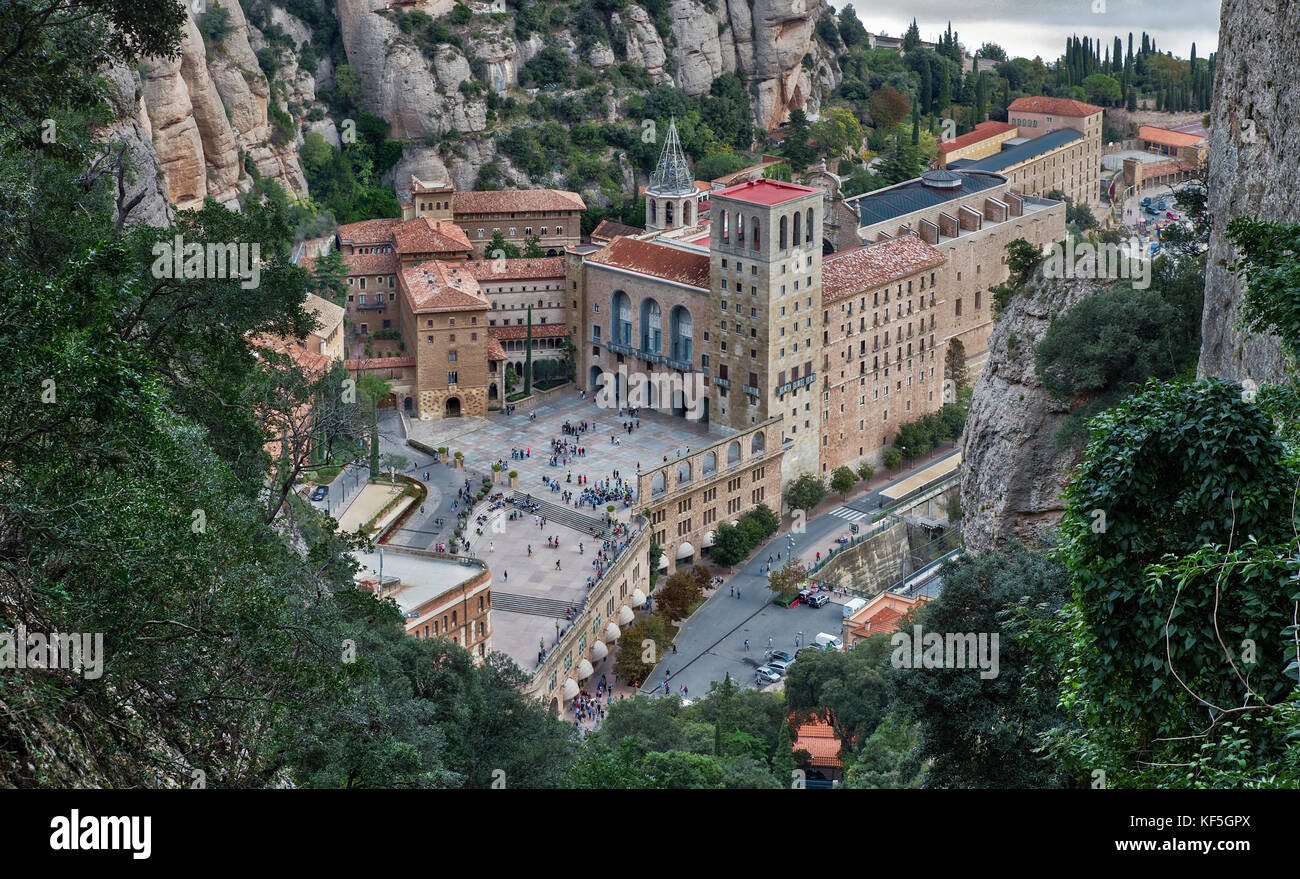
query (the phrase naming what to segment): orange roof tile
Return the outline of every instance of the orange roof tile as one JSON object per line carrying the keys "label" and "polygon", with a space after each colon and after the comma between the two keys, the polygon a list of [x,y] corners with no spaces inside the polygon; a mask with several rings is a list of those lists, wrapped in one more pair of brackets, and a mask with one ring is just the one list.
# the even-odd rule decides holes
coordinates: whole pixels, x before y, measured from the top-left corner
{"label": "orange roof tile", "polygon": [[465,263],[465,267],[475,279],[481,282],[534,279],[546,279],[561,278],[565,276],[564,257],[545,257],[543,258],[523,258],[511,260],[470,260]]}
{"label": "orange roof tile", "polygon": [[1139,138],[1148,141],[1171,147],[1182,147],[1193,146],[1205,140],[1203,136],[1175,131],[1155,126],[1144,125],[1139,127]]}
{"label": "orange roof tile", "polygon": [[338,226],[337,234],[341,242],[357,245],[378,244],[391,242],[393,228],[403,223],[400,218],[379,218]]}
{"label": "orange roof tile", "polygon": [[489,305],[478,284],[471,274],[460,267],[436,260],[418,263],[403,270],[401,274],[402,282],[411,309],[414,313],[487,310]]}
{"label": "orange roof tile", "polygon": [[805,722],[796,728],[792,751],[805,750],[811,755],[810,764],[816,766],[841,766],[842,762],[840,755],[842,744],[832,725],[819,719]]}
{"label": "orange roof tile", "polygon": [[825,257],[822,268],[822,302],[830,302],[942,264],[945,260],[944,254],[914,234],[899,237]]}
{"label": "orange roof tile", "polygon": [[332,362],[330,357],[307,349],[300,344],[291,342],[282,337],[268,334],[264,334],[252,339],[253,347],[263,350],[287,355],[292,363],[308,375],[314,377],[321,375],[328,371]]}
{"label": "orange roof tile", "polygon": [[502,345],[496,338],[489,334],[486,341],[487,356],[489,361],[502,361],[507,359],[507,356]]}
{"label": "orange roof tile", "polygon": [[938,148],[940,153],[946,153],[954,151],[1008,132],[1016,132],[1018,127],[1012,124],[993,121],[980,122],[972,131],[950,140],[939,143]]}
{"label": "orange roof tile", "polygon": [[708,253],[697,253],[634,238],[620,237],[615,239],[605,248],[588,258],[588,263],[620,268],[657,278],[707,290],[709,286],[710,259]]}
{"label": "orange roof tile", "polygon": [[393,230],[392,238],[398,253],[406,254],[425,253],[436,253],[457,254],[472,251],[472,246],[465,232],[456,224],[427,217],[419,217],[403,223]]}
{"label": "orange roof tile", "polygon": [[[534,324],[532,328],[532,334],[534,338],[546,338],[563,337],[569,335],[569,327],[565,324]],[[528,326],[489,327],[489,336],[499,339],[527,339]]]}
{"label": "orange roof tile", "polygon": [[469,191],[455,193],[453,197],[453,215],[512,212],[581,211],[586,209],[585,201],[575,192],[549,189],[531,189],[525,190]]}
{"label": "orange roof tile", "polygon": [[391,252],[384,253],[358,253],[344,254],[343,259],[348,268],[348,274],[353,276],[394,274],[397,270],[399,261],[397,253]]}
{"label": "orange roof tile", "polygon": [[607,219],[602,221],[592,230],[591,237],[593,241],[599,239],[607,241],[616,237],[642,234],[645,230]]}
{"label": "orange roof tile", "polygon": [[1071,99],[1036,96],[1017,98],[1008,106],[1008,111],[1014,111],[1070,117],[1085,117],[1102,112],[1102,107]]}

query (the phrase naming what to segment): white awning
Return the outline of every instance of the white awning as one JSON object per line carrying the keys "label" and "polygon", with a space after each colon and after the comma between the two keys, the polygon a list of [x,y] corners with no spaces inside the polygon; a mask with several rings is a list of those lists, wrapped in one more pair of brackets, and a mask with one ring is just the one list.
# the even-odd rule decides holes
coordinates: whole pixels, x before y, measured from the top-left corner
{"label": "white awning", "polygon": [[705,536],[702,541],[702,548],[710,548],[714,545],[715,537],[715,532],[711,530]]}
{"label": "white awning", "polygon": [[669,565],[668,555],[666,552],[662,552],[657,569],[664,570],[668,569]]}
{"label": "white awning", "polygon": [[563,689],[563,699],[567,701],[571,700],[578,694],[580,690],[578,683],[574,679],[570,678],[565,681]]}
{"label": "white awning", "polygon": [[678,546],[676,553],[676,559],[681,560],[694,555],[695,550],[692,544],[684,541],[683,543]]}
{"label": "white awning", "polygon": [[631,607],[625,605],[620,610],[618,614],[618,623],[621,625],[628,625],[634,620],[635,616]]}
{"label": "white awning", "polygon": [[739,524],[738,520],[733,520],[729,523],[733,526],[738,526]]}
{"label": "white awning", "polygon": [[584,680],[591,677],[594,670],[592,665],[589,660],[583,658],[578,665],[577,674],[578,681]]}
{"label": "white awning", "polygon": [[594,660],[598,662],[607,657],[608,653],[608,649],[603,641],[597,640],[591,645],[591,653]]}
{"label": "white awning", "polygon": [[646,595],[639,588],[634,590],[630,597],[631,606],[639,608],[644,606],[646,601]]}
{"label": "white awning", "polygon": [[618,625],[612,620],[607,626],[605,632],[605,639],[609,642],[614,642],[618,640],[621,635],[621,631]]}

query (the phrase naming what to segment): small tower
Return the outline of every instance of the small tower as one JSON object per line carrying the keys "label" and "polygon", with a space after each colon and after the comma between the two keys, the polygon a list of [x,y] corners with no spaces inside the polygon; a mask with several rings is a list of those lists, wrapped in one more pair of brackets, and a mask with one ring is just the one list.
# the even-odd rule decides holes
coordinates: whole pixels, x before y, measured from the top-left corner
{"label": "small tower", "polygon": [[669,228],[693,225],[697,220],[697,192],[692,174],[683,153],[673,117],[670,124],[662,152],[646,190],[646,216],[645,229],[653,231],[661,231]]}

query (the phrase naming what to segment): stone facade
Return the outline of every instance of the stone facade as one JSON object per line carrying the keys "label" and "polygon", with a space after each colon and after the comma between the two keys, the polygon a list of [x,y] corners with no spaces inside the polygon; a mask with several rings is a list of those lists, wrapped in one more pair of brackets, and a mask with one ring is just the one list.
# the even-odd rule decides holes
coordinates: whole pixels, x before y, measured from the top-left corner
{"label": "stone facade", "polygon": [[1054,189],[1061,190],[1077,202],[1094,205],[1101,201],[1100,181],[1103,116],[1103,108],[1074,100],[1042,97],[1027,97],[1015,100],[1008,106],[1008,121],[1018,127],[1020,136],[1032,138],[1063,129],[1071,129],[1083,133],[1083,139],[1035,158],[1021,166],[1003,170],[1023,194],[1044,198]]}
{"label": "stone facade", "polygon": [[651,528],[657,544],[664,550],[660,568],[667,571],[697,563],[712,545],[713,532],[719,521],[730,521],[763,503],[780,515],[782,476],[779,418],[693,449],[656,467],[641,470],[638,476],[638,496],[650,513]]}

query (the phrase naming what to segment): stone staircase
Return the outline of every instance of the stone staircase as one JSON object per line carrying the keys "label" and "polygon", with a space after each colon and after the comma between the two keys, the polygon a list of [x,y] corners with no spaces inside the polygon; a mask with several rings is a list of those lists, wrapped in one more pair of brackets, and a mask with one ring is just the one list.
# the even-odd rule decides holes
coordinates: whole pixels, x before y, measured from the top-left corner
{"label": "stone staircase", "polygon": [[491,597],[492,610],[537,615],[565,619],[567,609],[573,608],[576,615],[579,608],[578,604],[559,600],[514,594],[493,590]]}
{"label": "stone staircase", "polygon": [[[538,507],[536,514],[544,516],[550,522],[559,523],[584,534],[594,534],[599,537],[607,537],[607,528],[601,520],[577,511],[570,507],[542,500],[539,496],[533,493],[531,502]],[[521,504],[527,501],[528,494],[515,490],[512,497]]]}

